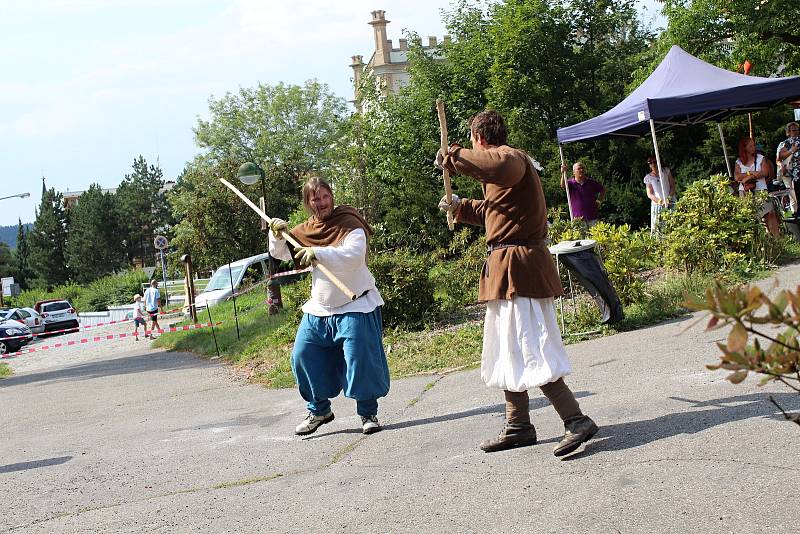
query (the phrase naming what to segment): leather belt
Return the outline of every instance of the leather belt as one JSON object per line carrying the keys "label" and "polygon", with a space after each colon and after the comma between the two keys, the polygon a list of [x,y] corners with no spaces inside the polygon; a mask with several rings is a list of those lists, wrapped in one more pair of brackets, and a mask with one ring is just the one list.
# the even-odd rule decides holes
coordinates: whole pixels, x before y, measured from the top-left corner
{"label": "leather belt", "polygon": [[487,243],[487,259],[484,263],[482,270],[482,277],[489,277],[488,266],[488,257],[492,252],[496,250],[514,247],[520,247],[533,248],[533,247],[546,244],[546,240],[542,239],[534,239],[532,240],[509,240],[498,242]]}

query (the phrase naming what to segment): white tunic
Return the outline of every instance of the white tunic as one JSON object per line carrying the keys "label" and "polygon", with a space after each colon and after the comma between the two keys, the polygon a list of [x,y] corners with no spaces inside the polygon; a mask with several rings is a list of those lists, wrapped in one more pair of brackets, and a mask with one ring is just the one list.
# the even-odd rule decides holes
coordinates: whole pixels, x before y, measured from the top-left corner
{"label": "white tunic", "polygon": [[571,373],[571,368],[557,322],[553,298],[540,298],[515,297],[510,300],[499,299],[487,302],[484,330],[481,375],[487,386],[517,392],[544,385]]}
{"label": "white tunic", "polygon": [[[346,296],[316,267],[312,270],[312,296],[302,307],[302,312],[319,317],[326,317],[351,312],[368,313],[385,304],[375,284],[374,278],[366,267],[367,238],[363,229],[356,229],[349,232],[338,246],[313,247],[318,262],[324,265],[358,295],[365,294],[353,301]],[[285,240],[277,239],[270,230],[269,235],[269,252],[274,258],[285,261],[292,258]]]}

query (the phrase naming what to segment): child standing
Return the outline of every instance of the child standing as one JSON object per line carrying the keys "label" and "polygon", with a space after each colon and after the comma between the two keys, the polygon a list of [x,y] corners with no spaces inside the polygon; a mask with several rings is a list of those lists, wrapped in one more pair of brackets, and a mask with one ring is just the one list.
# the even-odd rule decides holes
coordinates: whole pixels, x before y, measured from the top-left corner
{"label": "child standing", "polygon": [[145,329],[145,336],[146,334],[146,321],[144,315],[144,309],[141,296],[138,294],[136,294],[133,299],[134,300],[133,307],[134,335],[137,342],[139,340],[138,335],[138,329],[140,325]]}

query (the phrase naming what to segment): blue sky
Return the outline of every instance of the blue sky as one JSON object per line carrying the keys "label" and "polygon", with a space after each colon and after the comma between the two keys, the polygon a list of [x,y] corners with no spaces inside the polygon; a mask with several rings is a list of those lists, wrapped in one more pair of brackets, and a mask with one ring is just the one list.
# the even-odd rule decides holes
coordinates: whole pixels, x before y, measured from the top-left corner
{"label": "blue sky", "polygon": [[[390,22],[387,32],[395,44],[405,28],[442,38],[441,9],[450,7],[450,0],[226,0],[0,0],[0,147],[0,197],[30,191],[31,198],[0,200],[0,226],[33,221],[40,198],[42,174],[49,185],[61,191],[86,189],[92,182],[114,188],[130,170],[133,159],[141,154],[151,163],[158,161],[167,179],[174,179],[198,151],[191,128],[206,114],[208,99],[259,83],[300,83],[313,77],[328,84],[336,94],[349,99],[352,95],[350,57],[359,53],[367,58],[373,49],[372,29],[368,24],[371,10],[384,9]],[[642,0],[651,21],[657,0]]]}

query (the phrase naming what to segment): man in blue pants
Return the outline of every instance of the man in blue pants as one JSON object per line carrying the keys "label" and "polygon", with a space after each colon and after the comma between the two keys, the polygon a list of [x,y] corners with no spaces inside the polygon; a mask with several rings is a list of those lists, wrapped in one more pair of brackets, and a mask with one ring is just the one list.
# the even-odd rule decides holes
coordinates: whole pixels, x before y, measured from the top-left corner
{"label": "man in blue pants", "polygon": [[[310,177],[303,186],[303,200],[306,210],[311,214],[307,221],[291,229],[290,233],[305,246],[295,250],[295,260],[305,267],[315,260],[325,266],[359,297],[353,301],[316,268],[312,272],[311,298],[302,306],[304,315],[297,333],[292,358],[292,368],[302,397],[307,403],[309,414],[295,429],[297,435],[310,434],[334,419],[330,400],[344,390],[345,396],[355,399],[364,435],[382,430],[377,418],[378,400],[389,392],[389,371],[383,346],[381,308],[384,303],[366,264],[369,236],[372,230],[357,210],[349,206],[335,206],[330,185],[320,177]],[[283,261],[292,258],[287,245],[279,235],[288,228],[286,221],[274,218],[270,227],[270,255]]]}

